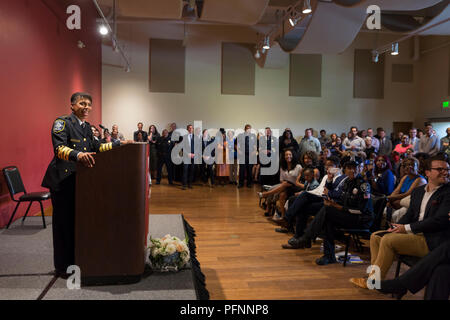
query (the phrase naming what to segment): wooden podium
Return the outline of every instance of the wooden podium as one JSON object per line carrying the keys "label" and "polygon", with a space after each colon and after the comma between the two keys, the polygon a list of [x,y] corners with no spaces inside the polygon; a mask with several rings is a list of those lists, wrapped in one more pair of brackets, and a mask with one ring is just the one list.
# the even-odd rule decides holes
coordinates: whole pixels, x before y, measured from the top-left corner
{"label": "wooden podium", "polygon": [[75,229],[75,264],[80,267],[82,285],[107,285],[139,282],[144,271],[145,261],[144,252],[148,227],[148,144],[129,144],[95,155],[95,167],[87,168],[77,163],[76,188]]}

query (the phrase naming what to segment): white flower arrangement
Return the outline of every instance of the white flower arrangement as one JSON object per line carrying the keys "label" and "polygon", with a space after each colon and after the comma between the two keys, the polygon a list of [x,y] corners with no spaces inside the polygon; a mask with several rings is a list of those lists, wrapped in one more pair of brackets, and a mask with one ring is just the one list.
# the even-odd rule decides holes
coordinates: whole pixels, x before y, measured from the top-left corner
{"label": "white flower arrangement", "polygon": [[147,249],[147,253],[148,261],[152,268],[161,271],[177,271],[186,266],[190,259],[190,252],[187,243],[187,237],[183,240],[169,234],[168,234],[161,238],[150,238],[149,245]]}

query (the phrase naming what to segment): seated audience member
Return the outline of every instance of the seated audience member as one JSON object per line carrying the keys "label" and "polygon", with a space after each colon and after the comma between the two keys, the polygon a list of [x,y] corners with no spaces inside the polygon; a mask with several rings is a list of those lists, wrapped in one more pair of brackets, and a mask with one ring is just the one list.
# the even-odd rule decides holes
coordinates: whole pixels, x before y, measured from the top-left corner
{"label": "seated audience member", "polygon": [[301,141],[299,145],[299,149],[300,157],[301,157],[306,153],[309,151],[313,151],[314,152],[318,155],[320,153],[321,149],[321,145],[318,139],[313,136],[313,128],[309,128],[305,130],[305,135]]}
{"label": "seated audience member", "polygon": [[400,298],[408,291],[414,294],[418,292],[426,286],[424,300],[448,300],[450,296],[450,238],[445,241],[425,256],[416,264],[410,268],[396,279],[388,280],[382,280],[378,291],[382,293],[396,294]]}
{"label": "seated audience member", "polygon": [[332,155],[340,157],[341,156],[342,148],[342,144],[340,138],[341,137],[338,137],[336,133],[332,133],[330,136],[330,140],[326,145],[327,149],[329,149]]}
{"label": "seated audience member", "polygon": [[315,178],[315,176],[314,169],[307,167],[303,170],[304,179],[305,179],[304,187],[304,191],[311,191],[318,187],[319,185],[318,181]]}
{"label": "seated audience member", "polygon": [[104,130],[103,140],[102,138],[100,141],[103,145],[103,143],[108,143],[112,142],[111,138],[111,134],[108,132],[110,131]]}
{"label": "seated audience member", "polygon": [[[372,144],[373,139],[372,138],[368,136],[364,141],[365,141],[366,146],[364,150],[364,151],[366,155],[366,159],[370,159],[372,154],[377,152],[376,151],[375,147]],[[374,139],[376,139],[375,137]]]}
{"label": "seated audience member", "polygon": [[379,128],[377,130],[379,134],[379,139],[378,139],[380,144],[379,148],[378,155],[381,155],[390,156],[392,151],[392,141],[386,137],[386,134],[384,130],[385,129]]}
{"label": "seated audience member", "polygon": [[283,154],[286,149],[290,149],[294,152],[294,156],[297,157],[299,150],[299,145],[298,143],[293,136],[292,131],[288,129],[286,129],[283,133],[283,134],[280,138],[279,151],[281,156],[281,154]]}
{"label": "seated audience member", "polygon": [[401,179],[398,185],[392,193],[387,197],[388,201],[388,205],[394,209],[400,209],[400,200],[410,195],[415,188],[427,183],[424,177],[418,174],[419,161],[415,158],[407,158],[403,160],[402,165],[404,175]]}
{"label": "seated audience member", "polygon": [[[322,225],[324,245],[324,255],[315,261],[317,265],[326,265],[332,263],[336,263],[334,237],[337,228],[344,228],[363,229],[370,228],[374,220],[372,202],[370,192],[370,186],[358,173],[358,164],[354,161],[349,161],[344,166],[344,171],[347,177],[341,186],[342,193],[339,200],[335,201],[329,198],[324,199],[324,207],[320,210],[323,212],[322,219]],[[299,239],[300,247],[312,240],[307,233]]]}
{"label": "seated audience member", "polygon": [[423,135],[419,142],[419,152],[422,153],[426,153],[432,156],[436,155],[440,150],[440,141],[438,137],[433,133],[433,129],[432,125],[427,125],[425,129],[425,135]]}
{"label": "seated audience member", "polygon": [[357,127],[351,127],[349,134],[349,138],[348,136],[343,142],[343,149],[349,151],[357,152],[362,151],[364,151],[365,147],[365,143],[363,139],[358,136],[358,131]]}
{"label": "seated audience member", "polygon": [[167,129],[164,129],[161,136],[158,138],[156,146],[158,155],[157,157],[158,161],[157,174],[157,180],[156,184],[160,184],[162,176],[162,169],[165,164],[168,175],[168,179],[169,185],[173,185],[173,173],[171,157],[172,143]]}
{"label": "seated audience member", "polygon": [[419,168],[418,173],[423,176],[426,176],[425,172],[426,164],[427,160],[431,157],[428,154],[424,153],[416,153],[415,156],[419,161]]}
{"label": "seated audience member", "polygon": [[367,166],[366,179],[370,184],[372,188],[374,193],[382,194],[388,196],[393,192],[395,184],[395,179],[389,159],[385,156],[379,156],[376,157],[374,166]]}
{"label": "seated audience member", "polygon": [[[378,153],[379,149],[380,142],[379,142],[378,138],[374,136],[372,128],[368,128],[367,131],[367,137],[370,137],[371,139],[371,143],[374,148],[375,148],[375,152]],[[369,158],[369,157],[370,156],[366,157]]]}
{"label": "seated audience member", "polygon": [[367,132],[366,130],[362,130],[358,132],[358,136],[362,138],[364,141],[367,136]]}
{"label": "seated audience member", "polygon": [[[317,153],[316,153],[312,151],[307,151],[301,158],[301,163],[304,169],[305,168],[312,168],[314,171],[316,180],[320,180],[320,170],[318,169],[319,163],[319,159]],[[303,191],[304,187],[303,183],[304,179],[303,172],[301,172],[301,173],[297,180],[296,185],[300,187]]]}
{"label": "seated audience member", "polygon": [[[385,279],[386,275],[392,264],[396,255],[406,255],[419,257],[423,257],[436,248],[443,242],[448,240],[450,235],[450,228],[448,218],[450,207],[449,165],[443,155],[439,155],[429,158],[427,162],[426,174],[428,178],[428,184],[418,187],[411,192],[411,202],[407,212],[400,220],[398,224],[394,224],[386,231],[379,231],[372,234],[370,238],[371,264],[379,267],[381,280]],[[362,288],[367,288],[367,283],[366,278],[353,278],[349,281]]]}
{"label": "seated audience member", "polygon": [[348,134],[349,133],[342,132],[340,136],[341,140],[342,144],[343,142],[346,138],[347,138]]}
{"label": "seated audience member", "polygon": [[[133,137],[134,141],[139,142],[147,142],[148,140],[148,136],[147,132],[143,131],[143,123],[141,122],[139,122],[137,126],[138,128],[138,130],[134,132]],[[141,133],[142,137],[142,141],[139,141],[138,138],[138,134]]]}
{"label": "seated audience member", "polygon": [[419,143],[420,139],[417,136],[417,134],[418,132],[416,128],[411,128],[409,131],[409,142],[413,147],[414,153],[420,152],[419,151]]}
{"label": "seated audience member", "polygon": [[318,139],[321,145],[321,146],[325,146],[331,141],[329,137],[327,137],[326,132],[323,128],[321,131],[320,129],[320,137]]}
{"label": "seated audience member", "polygon": [[259,198],[265,198],[272,195],[279,194],[280,207],[281,211],[281,216],[284,217],[284,204],[288,197],[301,190],[296,184],[297,178],[300,174],[302,167],[294,156],[292,150],[285,150],[281,159],[280,164],[280,184],[276,187],[271,190],[264,192],[258,192]]}
{"label": "seated audience member", "polygon": [[112,138],[121,141],[125,141],[124,135],[118,131],[120,130],[119,129],[117,124],[115,124],[112,126],[112,130],[111,134]]}
{"label": "seated audience member", "polygon": [[393,157],[394,163],[398,163],[400,160],[400,156],[407,152],[408,148],[409,149],[414,147],[409,143],[409,136],[407,135],[403,135],[401,139],[401,143],[397,144],[394,149],[393,152]]}
{"label": "seated audience member", "polygon": [[441,150],[443,152],[449,156],[450,156],[450,128],[449,126],[446,130],[447,135],[440,140]]}
{"label": "seated audience member", "polygon": [[324,146],[322,147],[322,151],[320,152],[318,168],[320,175],[320,177],[323,177],[325,175],[326,175],[325,165],[327,160],[331,155],[331,151]]}
{"label": "seated audience member", "polygon": [[[276,231],[284,233],[289,231],[293,231],[294,219],[295,221],[295,234],[288,242],[288,244],[282,245],[283,248],[288,249],[295,249],[300,248],[300,244],[299,239],[303,236],[309,216],[314,216],[319,212],[323,205],[323,195],[327,196],[331,199],[337,200],[340,195],[340,187],[347,176],[341,174],[339,167],[339,158],[332,156],[327,160],[326,165],[327,175],[324,176],[319,186],[312,191],[302,192],[297,196],[289,207],[286,213],[285,218],[281,224],[285,229],[276,229]],[[302,243],[303,247],[310,247],[312,243]],[[330,181],[329,188],[328,190],[325,186]]]}
{"label": "seated audience member", "polygon": [[93,125],[91,125],[91,129],[93,134],[93,138],[98,141],[102,140],[101,139],[101,135],[99,130]]}

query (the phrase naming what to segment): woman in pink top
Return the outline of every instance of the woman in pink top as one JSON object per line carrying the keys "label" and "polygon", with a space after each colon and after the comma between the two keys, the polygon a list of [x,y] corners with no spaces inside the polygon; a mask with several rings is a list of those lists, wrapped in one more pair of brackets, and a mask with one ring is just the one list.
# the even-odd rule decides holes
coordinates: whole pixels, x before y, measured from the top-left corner
{"label": "woman in pink top", "polygon": [[399,162],[400,158],[401,155],[407,152],[408,149],[414,147],[410,144],[409,143],[409,138],[407,135],[403,135],[401,139],[401,143],[397,144],[392,152],[393,154],[393,158],[395,163]]}

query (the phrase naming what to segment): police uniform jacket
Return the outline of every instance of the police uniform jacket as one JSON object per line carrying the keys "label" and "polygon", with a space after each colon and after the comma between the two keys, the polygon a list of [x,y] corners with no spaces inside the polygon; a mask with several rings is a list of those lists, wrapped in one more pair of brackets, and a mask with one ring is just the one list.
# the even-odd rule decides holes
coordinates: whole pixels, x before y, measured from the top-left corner
{"label": "police uniform jacket", "polygon": [[102,152],[107,151],[116,146],[120,146],[120,141],[102,144],[98,140],[93,138],[92,130],[88,122],[84,122],[84,129],[80,124],[78,118],[72,113],[71,115],[59,117],[54,122],[51,135],[52,139],[54,153],[54,157],[49,165],[43,180],[42,186],[59,192],[61,183],[76,172],[76,163],[79,152]]}
{"label": "police uniform jacket", "polygon": [[347,178],[342,184],[342,193],[338,203],[344,207],[344,211],[347,211],[354,214],[361,214],[363,220],[368,221],[373,220],[374,216],[372,203],[371,196],[371,192],[370,185],[359,175],[351,180]]}

